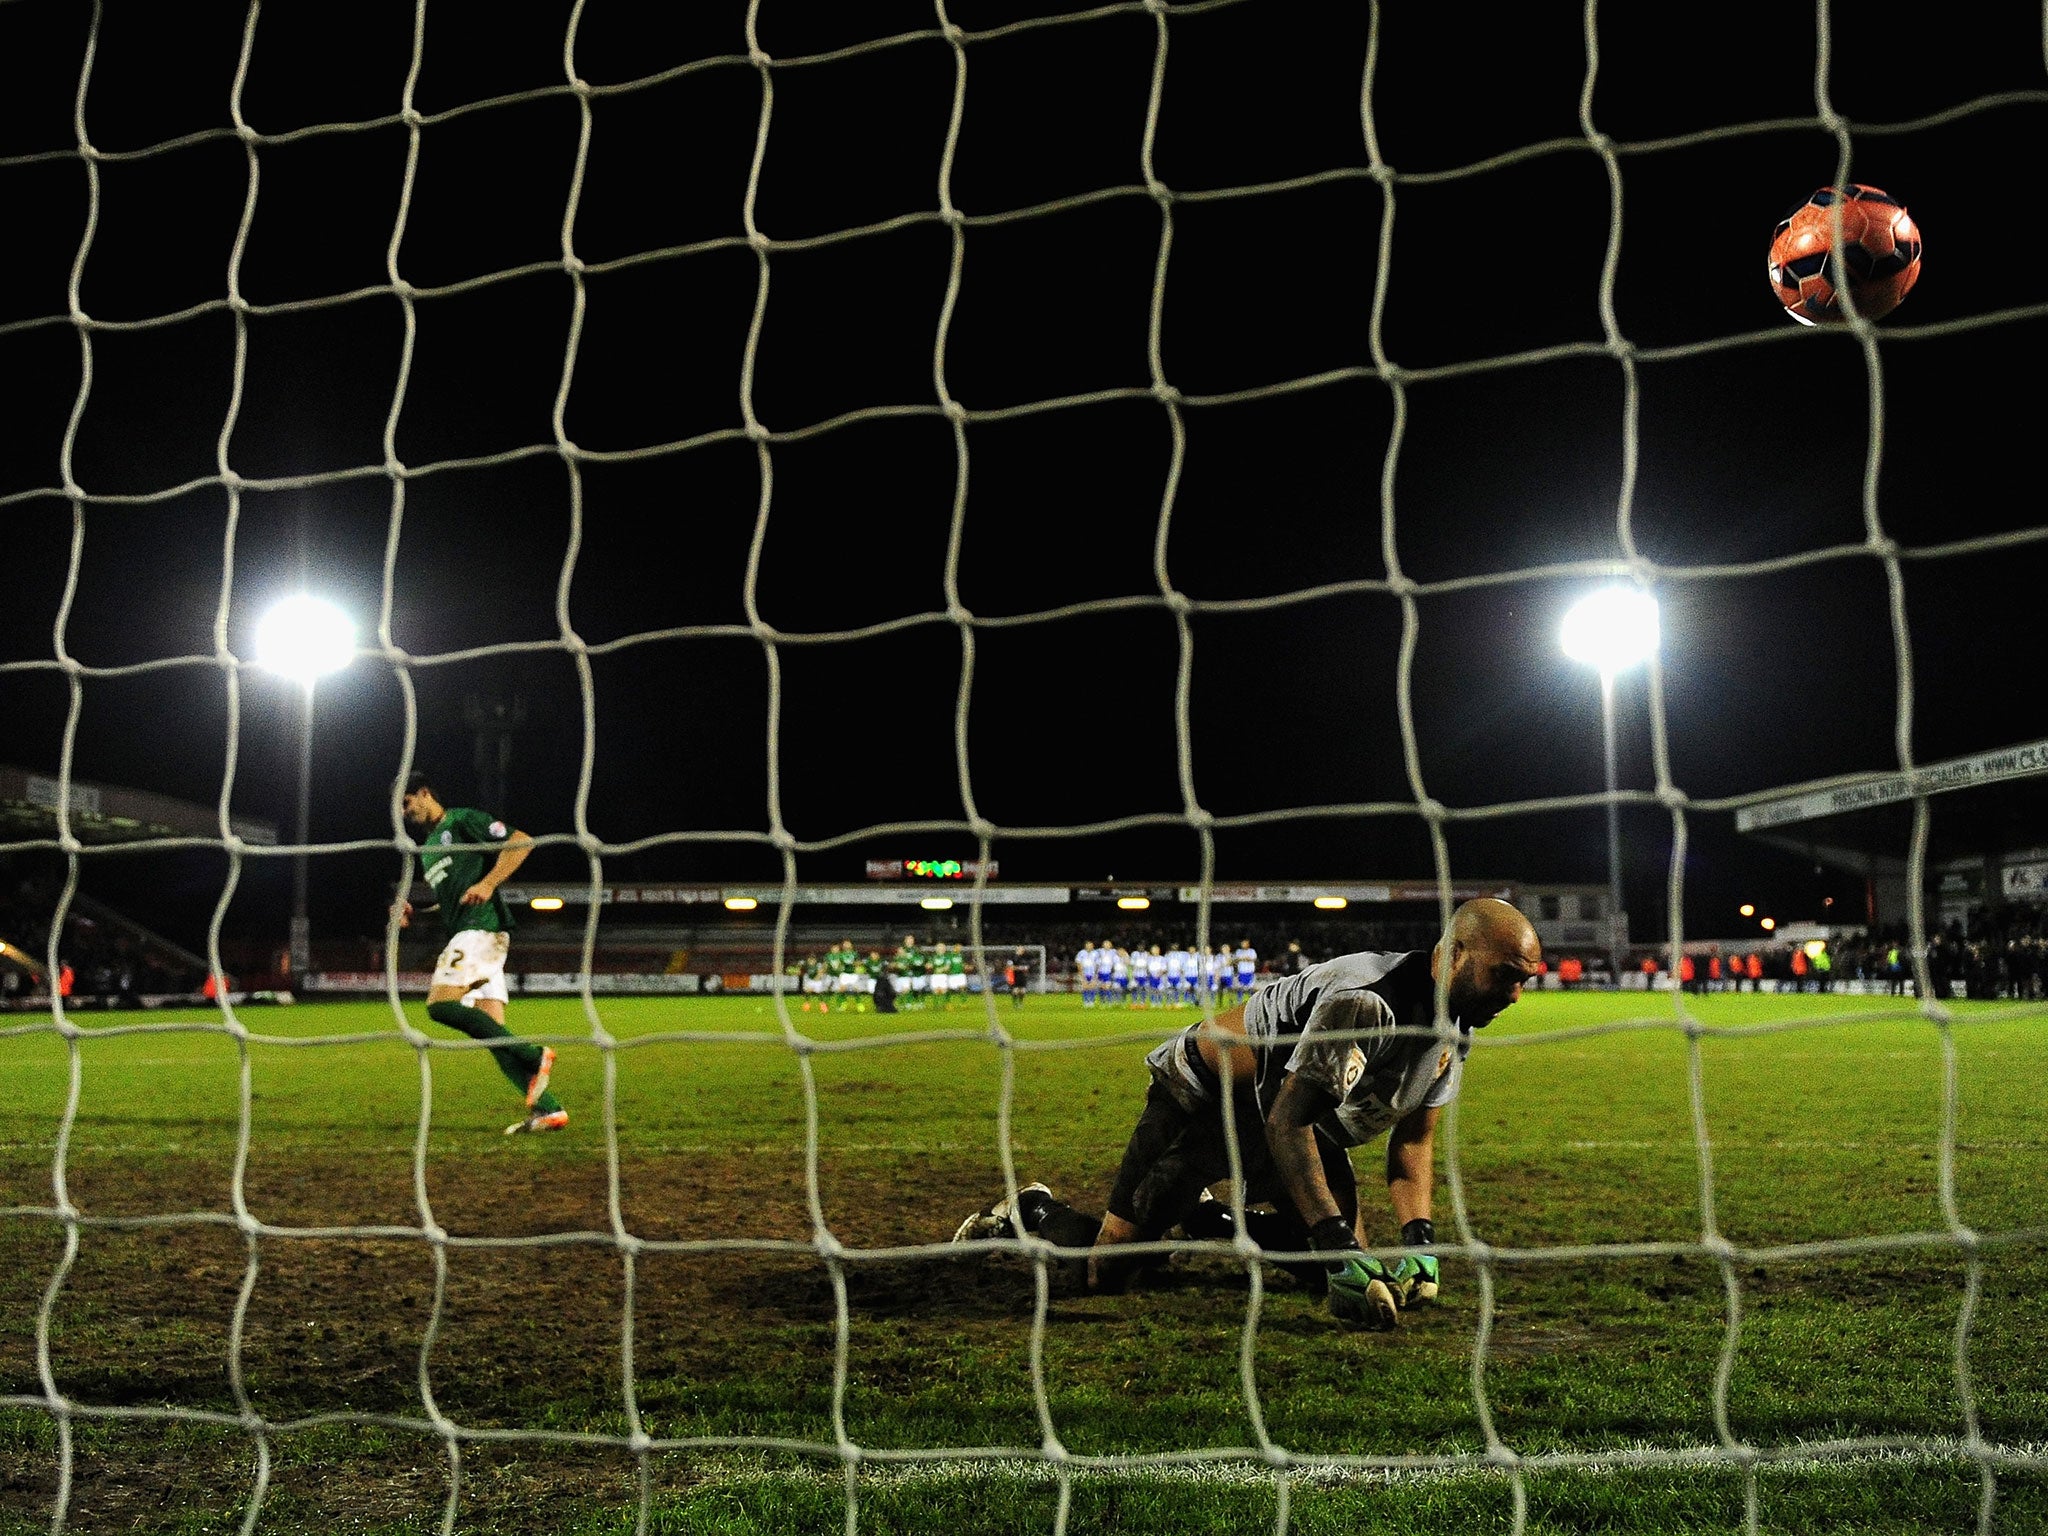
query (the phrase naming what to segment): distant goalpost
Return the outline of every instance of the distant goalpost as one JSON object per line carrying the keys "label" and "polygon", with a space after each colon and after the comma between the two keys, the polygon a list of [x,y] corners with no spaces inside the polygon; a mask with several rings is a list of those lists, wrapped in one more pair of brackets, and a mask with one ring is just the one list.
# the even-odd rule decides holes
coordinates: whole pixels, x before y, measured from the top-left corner
{"label": "distant goalpost", "polygon": [[[769,277],[785,252],[820,242],[780,240],[756,218],[778,72],[814,61],[769,56],[759,45],[752,12],[718,57],[650,61],[645,77],[603,84],[583,80],[576,70],[581,5],[559,42],[564,78],[555,85],[423,114],[414,105],[434,0],[419,0],[410,69],[403,89],[377,123],[402,125],[409,146],[390,240],[387,281],[370,291],[271,307],[241,298],[239,274],[252,223],[263,211],[260,170],[268,153],[287,140],[362,131],[369,122],[326,123],[267,135],[242,110],[242,89],[252,70],[261,70],[259,3],[250,4],[226,102],[229,127],[169,136],[119,158],[130,167],[150,165],[179,145],[240,142],[247,162],[246,194],[219,295],[187,312],[114,323],[92,317],[82,279],[96,244],[106,156],[95,146],[88,98],[94,45],[121,15],[93,8],[83,55],[22,61],[37,70],[78,72],[76,144],[17,153],[0,143],[0,170],[34,165],[76,165],[86,190],[84,218],[68,234],[76,241],[67,310],[0,324],[0,342],[36,333],[72,334],[87,361],[62,440],[53,445],[57,474],[46,483],[0,495],[0,509],[67,508],[74,519],[71,575],[99,536],[95,518],[108,505],[166,500],[189,486],[166,485],[145,496],[112,496],[76,481],[71,460],[78,422],[95,408],[91,362],[95,346],[111,330],[169,327],[203,314],[228,314],[238,341],[231,403],[219,434],[216,468],[199,483],[223,489],[232,509],[247,489],[313,489],[339,480],[382,477],[389,481],[393,546],[404,515],[408,480],[430,470],[457,473],[531,457],[557,462],[574,484],[593,456],[568,437],[559,401],[550,439],[468,464],[402,463],[391,445],[406,377],[397,379],[383,460],[333,472],[253,482],[238,472],[227,447],[244,403],[248,336],[272,311],[336,307],[371,298],[397,302],[409,347],[416,335],[417,314],[449,289],[426,289],[409,282],[400,252],[423,138],[449,118],[550,98],[572,102],[577,110],[576,172],[562,216],[559,268],[577,295],[577,315],[591,267],[577,251],[578,201],[593,122],[614,100],[680,75],[713,70],[752,71],[760,82],[758,136],[742,208],[743,237],[635,253],[633,261],[681,261],[710,246],[750,249],[758,262],[755,321],[736,371],[742,422],[716,436],[752,445],[766,464],[781,443],[820,431],[914,413],[950,421],[962,467],[968,463],[970,428],[1026,409],[978,410],[953,397],[946,374],[946,333],[961,284],[971,282],[975,232],[993,222],[1044,218],[1110,196],[1155,204],[1159,247],[1147,321],[1151,380],[1114,398],[1151,398],[1178,444],[1187,412],[1328,382],[1319,378],[1249,384],[1231,394],[1191,397],[1166,372],[1162,340],[1176,325],[1164,299],[1177,211],[1188,200],[1253,199],[1274,189],[1258,186],[1168,187],[1152,173],[1161,99],[1172,78],[1169,43],[1175,29],[1230,0],[1133,0],[971,31],[949,20],[942,0],[932,26],[843,48],[840,61],[909,46],[949,48],[956,63],[951,127],[933,167],[933,204],[904,216],[949,229],[953,252],[936,336],[933,399],[911,404],[879,401],[831,422],[769,430],[753,413],[761,311],[774,308]],[[1590,1246],[1538,1255],[1499,1252],[1479,1240],[1462,1198],[1454,1107],[1444,1137],[1453,1216],[1438,1252],[1470,1262],[1480,1299],[1471,1357],[1471,1392],[1484,1447],[1474,1453],[1442,1456],[1303,1453],[1268,1436],[1254,1360],[1263,1293],[1252,1260],[1242,1326],[1246,1420],[1253,1440],[1220,1453],[1215,1447],[1085,1457],[1068,1450],[1049,1404],[1043,1361],[1048,1309],[1045,1276],[1060,1254],[1041,1242],[1022,1246],[1038,1268],[1037,1304],[1031,1320],[1033,1409],[1044,1435],[1039,1447],[1010,1447],[1003,1454],[1058,1481],[1058,1527],[1064,1530],[1076,1478],[1097,1474],[1191,1475],[1222,1464],[1271,1485],[1278,1504],[1276,1530],[1288,1529],[1290,1489],[1324,1477],[1405,1475],[1467,1470],[1503,1478],[1513,1491],[1514,1529],[1528,1520],[1528,1480],[1546,1472],[1584,1467],[1714,1468],[1740,1476],[1745,1490],[1745,1529],[1758,1529],[1757,1476],[1762,1465],[1818,1465],[1866,1450],[1872,1454],[1957,1458],[1973,1466],[1981,1483],[1980,1528],[1989,1531],[2003,1471],[2048,1469],[2041,1449],[1996,1444],[1980,1434],[1969,1366],[1972,1322],[1984,1285],[1983,1243],[1964,1223],[1955,1197],[1956,1053],[1946,1010],[1933,1002],[1914,1009],[1939,1032],[1944,1102],[1937,1168],[1945,1230],[1934,1236],[1962,1257],[1967,1278],[1953,1349],[1953,1385],[1964,1408],[1961,1447],[1935,1447],[1910,1436],[1852,1440],[1812,1449],[1748,1444],[1730,1422],[1730,1379],[1743,1333],[1745,1268],[1756,1257],[1722,1233],[1715,1212],[1714,1146],[1701,1067],[1702,1040],[1725,1034],[1798,1028],[1801,1021],[1717,1031],[1690,1014],[1684,994],[1672,994],[1669,1015],[1615,1028],[1677,1030],[1684,1036],[1701,1208],[1705,1214],[1696,1242]],[[1713,1446],[1645,1445],[1601,1452],[1521,1452],[1497,1432],[1487,1383],[1496,1276],[1519,1262],[1680,1253],[1705,1262],[1725,1283],[1725,1344],[1712,1383]],[[1106,148],[1133,179],[1103,195],[1068,196],[1026,209],[964,211],[953,200],[954,161],[963,102],[973,93],[971,59],[991,39],[1051,27],[1071,28],[1078,44],[1089,26],[1109,14],[1148,17],[1156,30],[1156,54],[1142,132],[1132,143]],[[66,1150],[79,1107],[75,1088],[63,1118],[48,1201],[0,1211],[0,1223],[57,1234],[63,1247],[55,1267],[32,1281],[41,1288],[36,1352],[41,1390],[0,1398],[0,1406],[45,1416],[54,1429],[59,1471],[52,1530],[66,1527],[73,1487],[73,1425],[86,1421],[200,1425],[246,1433],[256,1454],[244,1532],[259,1529],[270,1484],[271,1444],[290,1429],[266,1419],[231,1368],[238,1412],[218,1414],[180,1407],[95,1401],[60,1390],[50,1353],[52,1319],[78,1262],[81,1244],[99,1228],[66,1193]],[[1451,913],[1452,868],[1447,832],[1461,823],[1524,814],[1531,808],[1512,804],[1453,807],[1440,802],[1421,770],[1411,684],[1413,644],[1424,623],[1423,598],[1458,587],[1458,581],[1420,582],[1401,571],[1392,534],[1398,518],[1389,450],[1382,510],[1390,579],[1358,585],[1383,594],[1400,608],[1402,647],[1397,726],[1411,798],[1339,808],[1357,816],[1418,817],[1428,827],[1441,892],[1440,915]],[[0,660],[0,672],[57,679],[68,692],[72,730],[64,737],[56,836],[0,843],[0,851],[56,853],[69,862],[70,878],[56,915],[75,901],[81,866],[99,853],[73,834],[77,775],[72,744],[84,697],[112,677],[168,665],[219,667],[231,702],[238,698],[238,659],[226,652],[165,658],[142,668],[101,667],[78,661],[60,602],[50,653]],[[1217,831],[1275,816],[1216,816],[1202,804],[1196,782],[1186,681],[1193,661],[1189,617],[1205,609],[1168,582],[1163,555],[1156,566],[1158,591],[1141,601],[1172,615],[1179,631],[1178,684],[1173,726],[1183,805],[1130,824],[1179,825],[1194,833],[1202,852],[1195,939],[1209,945],[1215,932],[1211,901]],[[1688,821],[1703,814],[1728,814],[1812,786],[1788,786],[1719,799],[1693,799],[1672,779],[1660,675],[1653,660],[1651,694],[1657,780],[1652,792],[1624,791],[1549,802],[1545,809],[1599,808],[1614,800],[1661,806],[1669,815],[1673,839],[1669,891],[1672,970],[1684,940],[1682,910]],[[996,1118],[1007,1129],[1015,1064],[1031,1052],[1085,1048],[1091,1042],[1016,1034],[992,981],[1001,975],[1001,950],[982,941],[984,875],[958,898],[968,906],[982,1017],[947,1037],[991,1041],[1004,1054],[1004,1094]],[[631,1338],[624,1340],[624,1424],[617,1434],[532,1429],[492,1432],[540,1445],[587,1448],[599,1444],[636,1459],[641,1467],[638,1528],[646,1528],[653,1508],[647,1465],[665,1453],[731,1448],[727,1442],[652,1434],[635,1404]],[[1616,145],[1592,115],[1590,92],[1581,113],[1582,149],[1605,167],[1613,187],[1613,238],[1603,276],[1604,345],[1630,386],[1658,357],[1633,350],[1612,319],[1613,274],[1622,229],[1622,145]],[[809,1032],[784,995],[774,993],[774,1027],[759,1037],[789,1048],[810,1122],[804,1134],[810,1210],[818,1212],[818,1093],[812,1065],[833,1043]],[[388,1229],[344,1228],[316,1233],[269,1226],[247,1210],[244,1175],[252,1139],[247,1076],[233,1181],[237,1228],[247,1241],[247,1285],[253,1288],[266,1244],[393,1236]],[[1397,207],[1406,184],[1402,170],[1382,159],[1374,132],[1371,58],[1361,60],[1363,139],[1320,179],[1354,184],[1360,197]],[[1548,567],[1547,575],[1622,576],[1648,585],[1710,581],[1760,570],[1771,563],[1691,569],[1659,564],[1636,548],[1625,490],[1616,525],[1621,545],[1630,553],[1619,566],[1610,560]],[[443,1509],[442,1530],[461,1524],[463,1450],[488,1437],[439,1407],[429,1392],[432,1363],[422,1353],[418,1412],[402,1425],[444,1447],[451,1475]],[[818,1218],[808,1243],[751,1245],[816,1258],[834,1277],[835,1393],[847,1389],[846,1343],[852,1326],[843,1277],[863,1260]],[[1906,552],[1886,535],[1874,488],[1866,501],[1867,539],[1858,546],[1815,555],[1875,561],[1890,586],[1891,638],[1907,648],[1903,595]],[[0,1038],[48,1037],[65,1051],[74,1084],[98,1071],[91,1041],[116,1031],[83,1028],[54,999],[49,1017],[0,1028]],[[845,1529],[862,1528],[856,1469],[871,1455],[839,1426],[835,1438],[796,1445],[765,1438],[757,1448],[808,1455],[845,1476]],[[388,611],[394,595],[388,566],[385,637],[365,648],[364,657],[391,669],[405,700],[407,750],[392,766],[395,783],[413,766],[411,751],[419,726],[411,673],[443,657],[404,655],[388,642]],[[1387,267],[1383,261],[1368,296],[1373,311],[1369,358],[1354,373],[1379,381],[1399,403],[1431,375],[1403,371],[1380,342],[1379,307],[1387,296]],[[732,1238],[652,1239],[621,1225],[612,1239],[626,1267],[629,1304],[634,1263],[646,1254],[718,1255],[735,1247]],[[235,739],[230,731],[217,837],[211,839],[238,872],[251,860],[301,851],[258,846],[237,835],[226,810],[237,778]],[[118,1026],[122,1033],[208,1028],[246,1053],[269,1046],[261,1028],[224,1002],[218,1020],[206,1025],[148,1023]],[[425,1175],[424,1139],[415,1151],[419,1221],[405,1235],[431,1251],[438,1279],[447,1276],[447,1235],[437,1222]],[[394,1030],[416,1051],[430,1093],[432,1054],[466,1044],[431,1036],[406,1019],[397,994],[394,943],[390,988]],[[891,1449],[885,1459],[913,1465],[969,1470],[992,1459],[986,1448]],[[977,843],[984,865],[1003,836],[1056,835],[1078,829],[1003,827],[976,815],[950,822]],[[393,834],[315,847],[315,854],[382,850],[397,873],[409,870],[416,844]],[[805,850],[771,808],[767,840],[780,855],[786,890],[798,885],[798,855]],[[549,830],[542,839],[587,852],[594,886],[620,849],[580,839],[571,831]],[[753,627],[770,665],[771,719],[780,715],[778,655],[789,642],[758,622]],[[1880,1249],[1892,1240],[1872,1237],[1773,1253],[1774,1260]],[[1850,167],[1852,131],[1823,106],[1808,120],[1838,142],[1841,180]],[[935,618],[954,627],[966,656],[989,623],[957,606]],[[588,651],[567,631],[554,643],[576,667],[586,699],[592,689]],[[613,1073],[607,1072],[602,1123],[615,1169],[618,1147]],[[1924,794],[1915,795],[1914,867],[1921,874],[1929,825]],[[216,974],[232,884],[212,917],[209,957]],[[1912,882],[1912,927],[1924,994],[1925,915]],[[579,331],[572,325],[561,373],[562,400],[574,389]],[[1868,326],[1858,326],[1867,375],[1882,376],[1882,355]],[[954,718],[963,757],[972,675],[963,678]],[[392,1415],[334,1413],[323,1421],[392,1428]],[[787,962],[788,903],[777,914],[777,971]],[[734,1032],[681,1028],[678,1040],[731,1041]],[[1911,716],[1913,683],[1909,669],[1901,671],[1897,708]],[[207,1211],[151,1218],[162,1225],[216,1221]],[[1033,402],[1032,409],[1086,409],[1095,398]],[[1050,982],[1045,946],[1035,946],[1034,987]],[[509,280],[515,273],[489,273],[455,286],[467,290]],[[1869,451],[1873,488],[1884,436],[1874,423]],[[1516,357],[1479,359],[1466,370],[1515,368]],[[689,444],[647,444],[629,457],[676,453]],[[1632,412],[1620,426],[1632,464],[1637,435]],[[910,1251],[932,1259],[959,1255],[943,1242]],[[443,1317],[445,1286],[436,1287],[428,1336]],[[1029,615],[1029,623],[1061,623],[1074,617],[1068,610]],[[1009,1193],[1019,1182],[1009,1145],[1002,1150]],[[1910,775],[1914,767],[1901,732],[1901,761],[1888,766]],[[929,1042],[941,1033],[904,1028],[903,1041]],[[588,797],[593,767],[586,762],[578,802]],[[228,596],[222,595],[217,634],[226,635]],[[956,542],[970,492],[953,512]],[[610,1061],[618,1042],[593,1036]],[[1593,6],[1586,8],[1588,40],[1597,35]],[[1998,539],[1972,541],[1969,550],[1996,548]],[[1917,558],[1964,551],[1921,548]],[[2003,540],[2014,547],[2034,537],[2030,532]],[[597,913],[589,915],[589,942],[595,944]],[[64,239],[65,231],[38,231],[38,238]],[[602,1016],[586,983],[593,1020]]]}

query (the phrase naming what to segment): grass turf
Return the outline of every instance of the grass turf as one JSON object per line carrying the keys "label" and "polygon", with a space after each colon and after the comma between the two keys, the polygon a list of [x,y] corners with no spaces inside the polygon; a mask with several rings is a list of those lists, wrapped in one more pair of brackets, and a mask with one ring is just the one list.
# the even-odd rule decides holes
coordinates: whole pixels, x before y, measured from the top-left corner
{"label": "grass turf", "polygon": [[[1609,1466],[1539,1466],[1520,1481],[1529,1530],[1742,1530],[1751,1492],[1763,1530],[1976,1530],[1983,1493],[1954,1359],[1967,1267],[1944,1233],[1943,1081],[1954,1062],[1954,1212],[1987,1242],[1966,1359],[1980,1438],[2038,1462],[2048,1410],[2044,1243],[2005,1237],[2048,1226],[2048,1137],[2037,1104],[2048,1053],[2044,1013],[1958,1004],[1950,1033],[1870,999],[1721,995],[1687,1000],[1708,1027],[1811,1026],[1690,1041],[1661,997],[1533,994],[1481,1038],[1457,1115],[1455,1168],[1475,1237],[1499,1250],[1698,1241],[1705,1189],[1691,1087],[1695,1048],[1718,1232],[1750,1253],[1727,1268],[1702,1251],[1447,1263],[1444,1301],[1387,1338],[1346,1334],[1271,1271],[1247,1356],[1247,1276],[1227,1258],[1184,1259],[1157,1286],[1113,1299],[1055,1293],[1038,1336],[1034,1272],[1014,1259],[856,1259],[846,1265],[845,1379],[835,1277],[814,1254],[641,1252],[633,1259],[633,1401],[648,1435],[778,1443],[694,1446],[648,1458],[653,1529],[840,1529],[849,1498],[834,1425],[866,1452],[1040,1447],[1033,1356],[1057,1438],[1076,1457],[1211,1453],[1195,1466],[1082,1466],[1067,1489],[1069,1528],[1194,1531],[1272,1527],[1279,1497],[1269,1467],[1233,1455],[1265,1435],[1292,1455],[1455,1458],[1486,1448],[1477,1382],[1498,1439],[1522,1456],[1610,1457]],[[518,1000],[510,1022],[558,1043],[557,1085],[577,1118],[567,1136],[504,1140],[517,1103],[473,1048],[429,1053],[432,1111],[415,1186],[424,1071],[379,1002],[246,1011],[247,1049],[218,1032],[109,1031],[208,1015],[84,1015],[65,1192],[88,1217],[218,1212],[211,1224],[88,1226],[50,1314],[49,1367],[74,1402],[238,1412],[228,1373],[249,1246],[231,1222],[238,1187],[255,1219],[284,1227],[377,1226],[383,1234],[262,1239],[238,1350],[249,1400],[274,1421],[262,1529],[435,1529],[448,1494],[448,1456],[423,1425],[419,1362],[436,1283],[416,1201],[421,1186],[448,1232],[544,1239],[519,1248],[453,1247],[427,1376],[439,1410],[468,1429],[624,1433],[625,1260],[609,1242],[546,1243],[548,1233],[610,1234],[614,1211],[603,1102],[611,1073],[620,1223],[643,1238],[811,1238],[810,1144],[815,1102],[816,1212],[850,1249],[930,1243],[1001,1185],[999,1118],[1007,1072],[1015,1172],[1098,1206],[1142,1093],[1144,1044],[1190,1015],[1091,1009],[1039,997],[994,1015],[1017,1049],[993,1043],[978,999],[941,1012],[790,1016],[820,1049],[793,1053],[765,999],[602,1000],[602,1024],[625,1048],[598,1052],[579,1003]],[[48,1528],[59,1452],[36,1353],[43,1290],[63,1251],[50,1174],[73,1063],[64,1041],[34,1031],[0,1038],[12,1114],[0,1159],[0,1241],[14,1284],[0,1311],[0,1531]],[[238,1426],[74,1418],[72,1526],[171,1531],[237,1528],[253,1486],[254,1440]],[[639,1504],[639,1464],[616,1448],[486,1440],[462,1445],[461,1529],[628,1529]],[[1013,1458],[943,1463],[864,1461],[851,1485],[863,1531],[1050,1530],[1062,1492],[1048,1468]],[[1511,1530],[1517,1489],[1498,1465],[1339,1475],[1311,1469],[1287,1488],[1296,1530]],[[1853,1453],[1819,1465],[1676,1468],[1635,1458],[1713,1446],[1732,1280],[1742,1323],[1727,1361],[1726,1428],[1765,1453],[1853,1440]],[[2048,1530],[2048,1489],[2033,1464],[1998,1475],[1993,1530]],[[857,1048],[880,1035],[938,1030],[976,1036]],[[243,1071],[250,1087],[248,1156],[235,1177]],[[1476,1373],[1482,1282],[1495,1302]],[[1439,1187],[1439,1233],[1455,1240],[1450,1191]]]}

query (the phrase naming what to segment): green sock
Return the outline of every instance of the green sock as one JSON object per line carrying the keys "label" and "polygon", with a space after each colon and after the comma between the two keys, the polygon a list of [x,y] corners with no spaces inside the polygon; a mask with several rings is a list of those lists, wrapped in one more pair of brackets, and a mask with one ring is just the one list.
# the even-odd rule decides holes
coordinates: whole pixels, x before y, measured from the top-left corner
{"label": "green sock", "polygon": [[[454,1000],[429,1005],[427,1011],[429,1018],[477,1040],[513,1039],[512,1032],[482,1011]],[[490,1053],[503,1073],[523,1097],[529,1082],[539,1067],[542,1053],[539,1046],[521,1042],[492,1049]],[[543,1094],[534,1107],[548,1112],[561,1107],[550,1091]]]}

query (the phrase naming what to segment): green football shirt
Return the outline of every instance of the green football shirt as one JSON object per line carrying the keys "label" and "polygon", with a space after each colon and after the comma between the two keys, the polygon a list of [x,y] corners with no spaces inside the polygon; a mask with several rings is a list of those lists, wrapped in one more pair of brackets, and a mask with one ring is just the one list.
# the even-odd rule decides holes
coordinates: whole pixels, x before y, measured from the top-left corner
{"label": "green football shirt", "polygon": [[440,822],[426,835],[420,853],[424,879],[434,892],[445,933],[451,937],[462,930],[510,931],[515,925],[503,894],[495,893],[490,901],[471,906],[461,905],[462,894],[482,879],[494,864],[511,832],[506,824],[475,808],[448,808]]}

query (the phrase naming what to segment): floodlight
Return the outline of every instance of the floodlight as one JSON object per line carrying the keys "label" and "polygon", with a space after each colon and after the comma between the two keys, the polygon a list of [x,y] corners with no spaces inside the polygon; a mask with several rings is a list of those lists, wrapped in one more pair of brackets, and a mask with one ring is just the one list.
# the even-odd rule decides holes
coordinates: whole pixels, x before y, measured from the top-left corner
{"label": "floodlight", "polygon": [[939,897],[928,897],[920,900],[919,904],[922,909],[932,911],[950,910],[954,904],[951,898]]}
{"label": "floodlight", "polygon": [[1574,605],[1565,616],[1562,632],[1563,649],[1570,658],[1589,664],[1608,677],[1646,660],[1657,648],[1659,641],[1658,602],[1648,593],[1634,586],[1615,586],[1597,590]]}
{"label": "floodlight", "polygon": [[1745,903],[1739,907],[1739,914],[1746,918],[1755,916],[1755,908],[1753,904]]}
{"label": "floodlight", "polygon": [[1123,910],[1145,910],[1149,908],[1150,902],[1149,898],[1137,896],[1118,897],[1117,906]]}
{"label": "floodlight", "polygon": [[529,904],[534,911],[554,911],[561,910],[565,904],[563,898],[551,896],[534,897]]}
{"label": "floodlight", "polygon": [[1325,895],[1314,898],[1313,904],[1315,908],[1323,910],[1342,910],[1349,905],[1346,897],[1334,895]]}
{"label": "floodlight", "polygon": [[1811,958],[1817,958],[1826,951],[1825,940],[1813,939],[1805,942],[1802,947],[1807,955]]}
{"label": "floodlight", "polygon": [[255,636],[256,661],[262,667],[310,687],[321,677],[345,668],[355,657],[355,626],[345,613],[331,602],[304,593],[280,600],[260,621]]}
{"label": "floodlight", "polygon": [[758,902],[755,898],[742,896],[726,897],[723,904],[728,911],[751,911],[757,908]]}
{"label": "floodlight", "polygon": [[1776,924],[1775,919],[1768,916],[1760,919],[1760,926],[1767,932],[1775,930]]}

